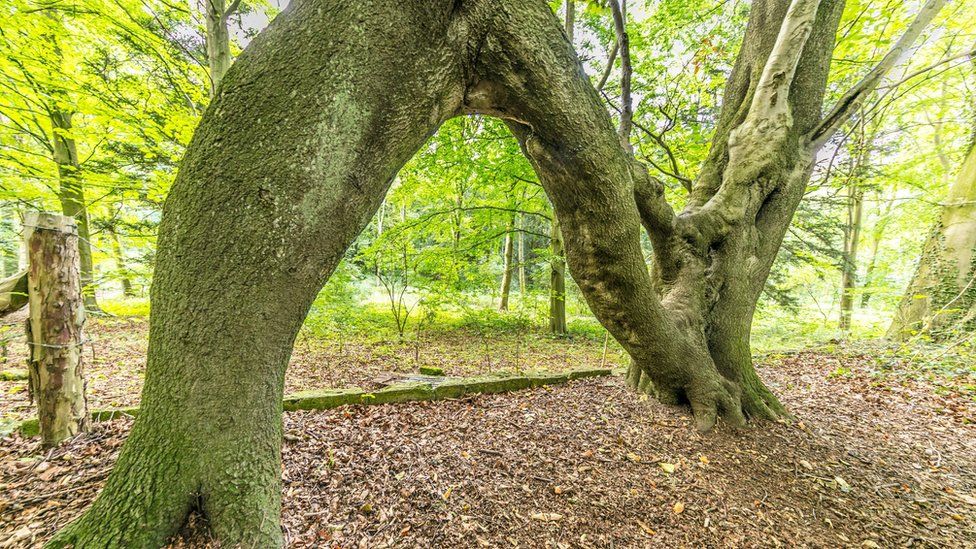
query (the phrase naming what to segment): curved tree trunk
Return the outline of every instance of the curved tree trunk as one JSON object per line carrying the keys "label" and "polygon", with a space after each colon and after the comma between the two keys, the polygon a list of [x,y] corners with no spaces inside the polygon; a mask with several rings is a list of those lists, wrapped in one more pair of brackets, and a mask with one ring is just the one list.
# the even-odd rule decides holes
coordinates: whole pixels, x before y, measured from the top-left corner
{"label": "curved tree trunk", "polygon": [[269,548],[283,545],[280,527],[280,462],[282,381],[295,337],[313,299],[352,242],[373,215],[395,174],[445,119],[457,114],[464,96],[462,56],[467,49],[468,30],[458,24],[449,3],[401,3],[393,0],[347,3],[314,1],[295,1],[245,51],[228,73],[196,132],[164,208],[154,280],[148,363],[140,414],[106,486],[92,507],[50,542],[54,547],[159,547],[180,528],[192,508],[204,512],[222,545]]}
{"label": "curved tree trunk", "polygon": [[891,338],[904,338],[921,331],[938,338],[976,330],[976,262],[973,257],[976,250],[976,145],[970,150],[955,180],[950,187],[949,194],[936,226],[932,228],[924,247],[916,272],[903,297],[888,333]]}
{"label": "curved tree trunk", "polygon": [[[791,86],[790,52],[771,55],[772,69],[757,72],[747,64],[746,80],[762,74],[751,108],[718,160],[718,185],[706,180],[687,211],[676,217],[663,199],[663,188],[628,153],[557,20],[545,2],[518,0],[440,0],[432,2],[296,0],[253,42],[228,71],[189,148],[164,209],[153,288],[149,352],[141,412],[105,488],[91,508],[58,535],[51,545],[158,547],[179,528],[192,508],[202,510],[223,546],[280,547],[280,457],[283,378],[295,336],[310,305],[347,248],[375,212],[396,173],[445,119],[468,112],[503,118],[534,167],[559,219],[569,268],[590,307],[665,401],[690,403],[699,427],[707,430],[719,416],[739,425],[768,392],[755,379],[748,350],[748,322],[722,323],[727,318],[749,319],[809,173],[813,147],[798,141],[804,129],[815,126],[837,18],[833,1],[820,15],[827,23],[806,43],[817,1],[796,0],[798,18],[782,33],[791,45],[811,51],[799,64],[807,72]],[[643,222],[655,246],[655,281],[650,277],[639,242]],[[770,157],[771,143],[787,155]]]}

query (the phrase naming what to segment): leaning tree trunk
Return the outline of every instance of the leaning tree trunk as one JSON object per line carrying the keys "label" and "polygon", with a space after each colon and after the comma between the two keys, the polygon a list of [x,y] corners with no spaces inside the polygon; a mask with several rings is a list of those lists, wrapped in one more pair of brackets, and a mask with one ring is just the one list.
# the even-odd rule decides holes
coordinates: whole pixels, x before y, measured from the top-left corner
{"label": "leaning tree trunk", "polygon": [[[727,150],[734,173],[725,176],[715,194],[720,204],[695,205],[701,213],[675,218],[663,200],[663,186],[651,180],[622,145],[605,108],[546,2],[518,0],[439,0],[434,2],[297,0],[255,39],[229,70],[192,141],[164,209],[153,288],[149,351],[141,412],[102,493],[86,513],[57,535],[52,546],[159,546],[177,530],[194,507],[205,514],[214,533],[225,546],[280,547],[280,458],[283,379],[293,342],[311,303],[353,240],[375,212],[397,171],[446,119],[465,113],[500,116],[515,134],[553,204],[565,240],[567,264],[592,310],[666,400],[690,402],[700,428],[709,428],[719,415],[741,424],[747,403],[739,394],[762,394],[748,354],[748,323],[783,233],[804,187],[742,189],[770,174],[737,157],[757,153],[768,159],[769,136],[751,119],[736,146]],[[655,267],[667,284],[652,283],[640,245],[641,222],[652,231],[658,257],[682,259]],[[830,48],[814,40],[813,80],[826,71]],[[761,206],[742,209],[736,201],[740,196],[777,196]],[[709,309],[696,309],[717,287],[737,298],[719,300]],[[745,319],[723,331],[719,308]],[[675,266],[687,275],[688,283],[671,283]],[[695,239],[685,219],[699,224],[701,239]],[[715,350],[723,343],[734,346],[741,356]],[[775,69],[758,84],[782,80]],[[721,219],[744,219],[756,222],[722,225]],[[703,256],[722,261],[705,271]],[[745,238],[713,243],[734,232]],[[760,109],[778,121],[783,113]],[[792,173],[810,173],[802,162]],[[708,318],[709,332],[694,320]],[[804,85],[790,91],[805,98]]]}
{"label": "leaning tree trunk", "polygon": [[28,275],[26,270],[15,273],[11,276],[0,280],[0,317],[18,310],[27,305],[28,301]]}
{"label": "leaning tree trunk", "polygon": [[955,180],[950,187],[949,194],[936,225],[931,229],[914,276],[903,297],[888,332],[890,338],[904,338],[919,332],[942,338],[976,329],[976,262],[973,257],[976,250],[976,145],[970,149]]}

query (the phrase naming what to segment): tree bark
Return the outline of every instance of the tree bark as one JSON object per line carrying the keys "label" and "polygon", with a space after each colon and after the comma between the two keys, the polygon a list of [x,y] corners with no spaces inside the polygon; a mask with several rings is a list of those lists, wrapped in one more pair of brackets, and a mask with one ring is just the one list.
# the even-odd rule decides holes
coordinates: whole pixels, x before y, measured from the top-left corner
{"label": "tree bark", "polygon": [[[227,73],[190,146],[164,208],[153,288],[149,353],[140,415],[100,496],[86,513],[57,535],[51,546],[159,546],[180,527],[191,508],[202,510],[223,546],[280,547],[280,459],[282,382],[294,339],[309,307],[346,250],[377,209],[395,174],[446,119],[463,114],[489,114],[504,119],[535,169],[558,217],[568,265],[588,304],[665,401],[690,403],[699,428],[708,430],[719,416],[741,425],[745,414],[772,413],[774,400],[752,371],[748,337],[753,310],[781,239],[802,194],[813,154],[797,144],[805,127],[817,123],[839,9],[831,0],[819,12],[800,1],[790,22],[767,64],[750,57],[743,97],[725,104],[752,105],[742,124],[725,123],[725,137],[734,132],[715,182],[704,181],[686,213],[676,217],[663,199],[663,189],[623,147],[610,118],[547,2],[518,0],[440,0],[433,2],[303,0],[295,2],[252,42]],[[655,244],[655,281],[648,271],[639,242],[642,222]],[[794,50],[803,50],[799,73],[790,67]],[[777,12],[779,5],[756,4],[753,12]]]}
{"label": "tree bark", "polygon": [[85,314],[82,297],[76,223],[71,217],[40,213],[32,213],[27,216],[27,224],[31,230],[29,241],[30,266],[28,272],[29,318],[26,324],[27,343],[30,349],[28,364],[30,394],[37,405],[42,446],[51,447],[76,434],[87,430],[89,422],[86,399],[82,349]]}
{"label": "tree bark", "polygon": [[976,263],[973,258],[976,247],[976,147],[972,147],[966,157],[956,178],[950,187],[949,194],[936,225],[931,229],[914,276],[901,301],[887,336],[902,339],[921,332],[937,338],[944,338],[976,329]]}
{"label": "tree bark", "polygon": [[77,226],[81,281],[85,307],[90,312],[100,311],[96,300],[91,239],[89,227],[89,217],[75,139],[71,136],[72,128],[72,113],[56,110],[51,113],[50,118],[53,130],[53,156],[58,168],[60,184],[59,197],[64,215],[74,218]]}

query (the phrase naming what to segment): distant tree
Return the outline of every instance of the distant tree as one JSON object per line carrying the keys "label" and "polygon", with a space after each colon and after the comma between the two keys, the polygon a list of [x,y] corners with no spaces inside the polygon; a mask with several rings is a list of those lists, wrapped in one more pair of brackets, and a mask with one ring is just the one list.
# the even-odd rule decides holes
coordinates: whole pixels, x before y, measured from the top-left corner
{"label": "distant tree", "polygon": [[921,332],[937,338],[943,338],[976,331],[976,228],[976,146],[971,146],[952,184],[936,224],[930,230],[914,275],[900,303],[888,333],[889,337],[902,339]]}

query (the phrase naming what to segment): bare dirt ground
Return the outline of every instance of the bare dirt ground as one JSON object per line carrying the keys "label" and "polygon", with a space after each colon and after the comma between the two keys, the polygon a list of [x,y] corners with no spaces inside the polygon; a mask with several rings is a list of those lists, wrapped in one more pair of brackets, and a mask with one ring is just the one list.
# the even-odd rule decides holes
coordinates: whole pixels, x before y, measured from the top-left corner
{"label": "bare dirt ground", "polygon": [[[760,372],[798,418],[794,424],[763,424],[738,433],[720,426],[714,433],[698,435],[684,411],[634,397],[617,378],[604,378],[522,392],[445,401],[286,414],[283,479],[283,523],[289,547],[976,547],[976,417],[972,399],[910,378],[871,375],[872,357],[803,352],[768,358]],[[3,440],[0,452],[0,546],[34,547],[84,509],[101,487],[129,429],[128,419],[104,423],[53,452],[40,452],[36,442],[13,437]],[[173,547],[203,547],[211,545],[199,520]]]}

